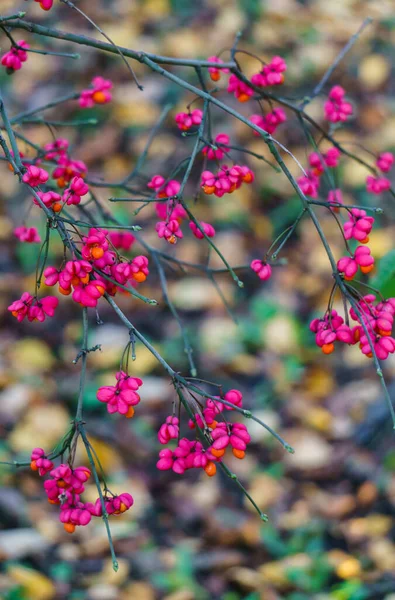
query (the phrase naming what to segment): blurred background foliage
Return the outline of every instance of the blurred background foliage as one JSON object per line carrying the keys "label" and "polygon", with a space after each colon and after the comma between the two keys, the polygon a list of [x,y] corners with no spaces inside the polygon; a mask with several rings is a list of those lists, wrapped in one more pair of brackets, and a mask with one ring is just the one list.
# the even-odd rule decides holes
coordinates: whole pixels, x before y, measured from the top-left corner
{"label": "blurred background foliage", "polygon": [[[246,406],[281,433],[297,452],[288,456],[266,432],[251,422],[252,447],[244,461],[228,461],[262,509],[270,514],[270,522],[263,525],[229,480],[188,472],[184,477],[156,471],[157,428],[171,409],[174,390],[153,357],[139,344],[131,375],[143,377],[142,401],[132,422],[109,416],[95,398],[97,387],[111,381],[129,336],[104,302],[100,306],[101,326],[91,326],[89,345],[102,344],[103,351],[90,354],[85,406],[88,432],[114,491],[128,491],[136,498],[133,509],[111,523],[121,571],[113,573],[104,527],[99,520],[71,536],[64,532],[56,512],[47,503],[38,477],[26,470],[1,469],[0,515],[0,594],[3,599],[176,600],[260,600],[395,600],[395,555],[393,514],[395,506],[395,453],[389,417],[372,364],[353,346],[326,358],[317,350],[308,328],[309,319],[325,310],[331,283],[330,266],[311,225],[306,219],[284,251],[289,265],[277,268],[271,281],[261,285],[253,274],[244,275],[245,289],[238,290],[226,273],[217,281],[239,323],[232,322],[214,285],[196,272],[168,272],[169,292],[190,332],[200,377],[243,390]],[[240,47],[266,59],[279,52],[289,64],[284,95],[302,98],[314,85],[367,15],[375,19],[331,80],[344,86],[356,108],[352,123],[337,135],[346,142],[365,145],[372,152],[395,149],[393,51],[395,20],[392,0],[207,0],[81,0],[78,4],[121,46],[180,57],[204,58],[232,45],[237,30],[244,32]],[[41,325],[16,323],[5,310],[12,299],[33,287],[38,248],[16,243],[11,231],[27,215],[27,224],[43,229],[43,215],[37,208],[28,213],[29,201],[5,166],[1,164],[1,267],[0,460],[29,456],[33,445],[51,449],[66,432],[76,407],[79,367],[72,365],[81,340],[81,322],[78,308],[64,297],[54,320]],[[111,106],[88,110],[101,124],[83,128],[51,127],[40,124],[24,126],[22,132],[40,146],[58,135],[72,140],[73,156],[88,163],[90,179],[116,181],[131,171],[165,102],[174,103],[173,116],[193,98],[136,63],[133,67],[146,90],[139,93],[119,58],[53,40],[22,34],[33,47],[81,51],[80,61],[32,54],[22,71],[11,77],[1,70],[0,83],[13,113],[44,104],[55,97],[86,87],[92,77],[99,74],[114,80],[114,100]],[[300,207],[286,179],[252,157],[249,163],[256,173],[256,182],[223,199],[205,198],[196,204],[195,215],[216,225],[216,241],[231,264],[243,264],[265,253],[273,239],[295,219]],[[366,171],[353,161],[343,160],[339,175],[346,202],[381,205],[384,210],[371,237],[371,248],[379,263],[374,281],[394,296],[394,209],[391,197],[373,198],[364,193]],[[124,295],[118,300],[135,325],[146,334],[172,366],[186,373],[187,366],[178,326],[163,303],[152,309]],[[155,140],[140,179],[141,189],[155,172],[167,175],[190,150],[192,141],[181,137],[170,117]],[[34,2],[0,0],[2,14],[28,9],[27,18],[95,37],[100,36],[77,14],[61,4],[45,15]],[[214,133],[225,131],[249,150],[269,154],[247,127],[214,110]],[[309,150],[291,113],[276,135],[305,166]],[[117,203],[111,206],[119,219],[142,225],[147,241],[157,244],[151,207],[133,218],[134,205]],[[207,261],[207,246],[188,235],[175,249],[185,261]],[[317,206],[324,228],[337,257],[344,251],[335,221]],[[45,114],[48,119],[76,120],[83,114],[74,101]],[[157,277],[152,275],[141,290],[150,297],[161,298]],[[54,234],[48,264],[60,262],[62,250]],[[307,110],[320,121],[324,97],[318,97]],[[247,75],[257,70],[255,58],[239,55]],[[390,357],[384,367],[389,382],[395,376],[395,361]],[[178,68],[177,73],[196,84],[194,72]],[[247,116],[258,110],[250,103],[238,108]],[[97,195],[103,205],[110,194],[98,187]],[[90,501],[97,497],[93,484],[84,496]],[[297,175],[297,165],[287,157],[288,167]],[[4,35],[0,41],[2,52],[9,48]],[[221,266],[213,255],[211,265]]]}

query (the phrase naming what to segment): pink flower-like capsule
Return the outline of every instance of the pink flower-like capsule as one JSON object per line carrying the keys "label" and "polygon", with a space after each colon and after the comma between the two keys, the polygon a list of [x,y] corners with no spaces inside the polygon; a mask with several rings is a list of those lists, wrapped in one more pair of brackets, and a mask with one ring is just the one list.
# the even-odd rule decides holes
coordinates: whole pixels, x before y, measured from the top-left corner
{"label": "pink flower-like capsule", "polygon": [[118,515],[123,513],[130,509],[134,502],[133,498],[130,494],[125,492],[117,496],[115,496],[110,499],[106,499],[105,504],[107,513],[110,514]]}
{"label": "pink flower-like capsule", "polygon": [[17,42],[17,47],[13,46],[11,48],[6,54],[4,54],[1,60],[1,64],[7,68],[7,72],[11,74],[15,71],[20,70],[23,63],[27,61],[28,55],[26,51],[30,46],[25,40],[21,40]]}
{"label": "pink flower-like capsule", "polygon": [[93,88],[84,90],[82,91],[79,99],[79,103],[82,108],[90,108],[97,104],[105,104],[110,102],[112,98],[110,91],[108,91],[112,89],[113,85],[111,81],[98,76],[92,80],[92,84]]}
{"label": "pink flower-like capsule", "polygon": [[135,238],[131,232],[125,231],[112,231],[108,236],[111,243],[115,248],[120,250],[129,251],[135,242]]}
{"label": "pink flower-like capsule", "polygon": [[[344,204],[343,200],[342,193],[340,189],[335,189],[329,191],[327,198],[328,203],[333,204]],[[340,208],[336,206],[332,206],[334,207],[330,209],[334,212],[339,212]]]}
{"label": "pink flower-like capsule", "polygon": [[106,282],[101,279],[92,279],[87,284],[81,283],[76,286],[72,294],[72,299],[77,303],[84,307],[89,307],[93,308],[97,306],[98,300],[103,296],[106,291]]}
{"label": "pink flower-like capsule", "polygon": [[70,187],[65,190],[62,198],[64,202],[68,205],[76,205],[81,202],[81,198],[89,192],[89,188],[88,186],[81,177],[76,176],[71,180]]}
{"label": "pink flower-like capsule", "polygon": [[44,322],[47,316],[52,317],[54,316],[55,310],[58,305],[59,301],[57,297],[52,296],[48,296],[38,300],[37,299],[35,304],[29,307],[27,316],[29,321],[35,321]]}
{"label": "pink flower-like capsule", "polygon": [[131,276],[135,281],[139,283],[144,282],[149,274],[148,266],[149,262],[147,257],[142,255],[138,255],[132,260],[130,264],[131,272]]}
{"label": "pink flower-like capsule", "polygon": [[270,265],[264,261],[257,259],[256,259],[251,262],[250,266],[252,270],[256,273],[261,280],[267,280],[271,277],[272,273],[272,269]]}
{"label": "pink flower-like capsule", "polygon": [[84,236],[83,239],[84,244],[82,247],[81,252],[84,259],[90,261],[94,261],[99,259],[103,257],[104,253],[109,249],[109,243],[107,237],[108,231],[104,229],[95,228],[91,228],[89,231],[88,236]]}
{"label": "pink flower-like capsule", "polygon": [[37,243],[41,242],[41,239],[36,228],[34,227],[29,228],[24,226],[19,227],[15,228],[13,233],[18,240],[25,243]]}
{"label": "pink flower-like capsule", "polygon": [[320,176],[324,171],[325,164],[328,167],[333,168],[338,166],[338,162],[341,154],[337,148],[331,147],[326,153],[322,154],[314,152],[309,155],[309,163],[312,168],[312,173],[316,176]]}
{"label": "pink flower-like capsule", "polygon": [[320,183],[319,178],[315,175],[313,171],[307,171],[307,175],[297,178],[297,182],[301,191],[307,196],[314,198],[318,198],[318,191]]}
{"label": "pink flower-like capsule", "polygon": [[164,221],[173,220],[177,220],[181,224],[183,219],[187,218],[187,213],[180,203],[175,203],[171,200],[170,200],[166,202],[159,202],[155,204],[156,213],[159,218]]}
{"label": "pink flower-like capsule", "polygon": [[164,185],[166,181],[164,177],[158,174],[156,176],[155,174],[147,185],[148,188],[153,189],[157,191]]}
{"label": "pink flower-like capsule", "polygon": [[[218,68],[214,67],[208,67],[208,71],[213,82],[214,81],[219,81],[221,77],[221,73],[228,73],[230,69],[226,68],[222,68],[219,66]],[[209,62],[218,63],[218,65],[222,65],[220,64],[223,63],[222,59],[216,56],[212,56],[207,59]]]}
{"label": "pink flower-like capsule", "polygon": [[[395,339],[389,336],[382,337],[371,334],[371,339],[374,349],[376,355],[378,359],[382,360],[386,360],[390,354],[395,353]],[[372,350],[367,335],[363,334],[360,339],[360,344],[361,352],[371,359],[372,356]]]}
{"label": "pink flower-like capsule", "polygon": [[328,99],[325,103],[324,107],[325,119],[333,123],[342,122],[346,121],[349,116],[353,114],[353,109],[352,104],[344,100],[345,93],[344,89],[340,86],[335,86],[330,90]]}
{"label": "pink flower-like capsule", "polygon": [[365,246],[358,246],[355,251],[354,257],[344,257],[339,260],[337,264],[338,271],[344,274],[344,278],[347,280],[352,280],[357,272],[359,266],[362,273],[366,274],[373,270],[374,266],[374,259],[371,255],[371,252],[369,248]]}
{"label": "pink flower-like capsule", "polygon": [[175,118],[175,122],[177,123],[178,128],[182,131],[187,131],[192,127],[201,124],[203,115],[203,111],[199,109],[195,109],[187,113],[182,112],[176,114]]}
{"label": "pink flower-like capsule", "polygon": [[177,243],[177,238],[182,238],[183,234],[180,228],[178,221],[174,219],[167,222],[165,221],[158,222],[156,225],[156,229],[159,238],[164,238],[168,243],[173,244]]}
{"label": "pink flower-like capsule", "polygon": [[41,448],[34,448],[31,454],[31,459],[30,468],[34,471],[38,471],[39,475],[43,476],[47,473],[53,469],[54,465],[52,461],[47,458],[45,451]]}
{"label": "pink flower-like capsule", "polygon": [[47,182],[49,175],[47,171],[36,166],[32,165],[28,167],[27,171],[22,178],[23,182],[28,184],[32,186],[32,187],[36,187],[43,184]]}
{"label": "pink flower-like capsule", "polygon": [[8,309],[16,319],[20,322],[24,320],[28,313],[28,311],[33,301],[34,297],[27,292],[22,294],[20,299],[13,302],[12,304],[8,306]]}
{"label": "pink flower-like capsule", "polygon": [[366,180],[366,187],[368,192],[378,195],[385,191],[389,190],[391,186],[390,180],[386,178],[382,178],[369,175]]}
{"label": "pink flower-like capsule", "polygon": [[[62,208],[61,196],[57,193],[53,191],[46,192],[37,192],[37,194],[43,203],[47,208],[51,208],[55,212],[60,212]],[[41,208],[41,207],[36,197],[33,196],[33,203]]]}
{"label": "pink flower-like capsule", "polygon": [[46,11],[48,11],[52,8],[53,4],[53,0],[34,0],[34,1],[39,3],[41,8]]}
{"label": "pink flower-like capsule", "polygon": [[84,162],[70,159],[66,154],[67,153],[62,153],[57,160],[58,165],[54,170],[52,174],[52,178],[56,180],[59,187],[62,188],[76,176],[84,178],[87,173],[87,167]]}
{"label": "pink flower-like capsule", "polygon": [[99,388],[97,392],[97,399],[101,402],[106,403],[108,412],[111,414],[118,412],[128,418],[132,418],[134,414],[134,408],[140,401],[140,396],[136,392],[143,383],[141,379],[133,377],[129,377],[125,372],[118,372],[116,375],[117,382],[115,386],[104,386]]}
{"label": "pink flower-like capsule", "polygon": [[[265,131],[270,134],[274,133],[280,124],[286,121],[287,117],[285,111],[281,108],[276,108],[271,112],[270,112],[265,115],[258,114],[254,114],[249,118],[253,123]],[[259,137],[260,135],[258,131],[253,131],[254,135]]]}
{"label": "pink flower-like capsule", "polygon": [[63,156],[66,154],[69,147],[69,143],[67,139],[63,138],[57,138],[55,141],[44,145],[44,149],[46,152],[44,158],[47,160],[54,160],[61,156]]}
{"label": "pink flower-like capsule", "polygon": [[[214,237],[216,232],[215,231],[214,227],[210,224],[206,223],[202,221],[200,225],[204,232],[207,237]],[[194,236],[198,239],[204,239],[204,234],[200,230],[195,223],[191,221],[189,224],[189,226]]]}
{"label": "pink flower-like capsule", "polygon": [[382,172],[386,172],[390,171],[394,162],[394,155],[390,152],[384,152],[379,155],[376,161],[376,165]]}
{"label": "pink flower-like capsule", "polygon": [[211,434],[214,441],[209,451],[216,457],[219,451],[220,456],[222,456],[221,451],[226,449],[229,444],[232,448],[232,451],[235,457],[240,459],[244,458],[247,445],[251,440],[251,438],[245,425],[240,423],[218,423],[217,427],[213,430]]}
{"label": "pink flower-like capsule", "polygon": [[225,154],[231,150],[228,146],[230,142],[230,139],[228,135],[224,133],[220,133],[215,137],[213,145],[217,147],[215,149],[211,146],[204,146],[202,150],[203,155],[207,156],[208,160],[222,160]]}
{"label": "pink flower-like capsule", "polygon": [[159,459],[156,466],[159,470],[168,470],[172,469],[175,473],[180,474],[184,474],[186,467],[185,462],[183,458],[177,458],[174,454],[172,450],[168,449],[164,449],[159,452]]}
{"label": "pink flower-like capsule", "polygon": [[165,423],[162,424],[158,432],[158,439],[161,444],[167,444],[172,439],[177,439],[179,434],[179,419],[174,416],[167,416]]}
{"label": "pink flower-like capsule", "polygon": [[345,238],[348,240],[353,238],[363,244],[368,243],[371,230],[374,223],[374,217],[368,216],[365,210],[355,208],[350,210],[349,219],[344,225],[344,230]]}
{"label": "pink flower-like capsule", "polygon": [[[239,408],[243,407],[242,406],[243,395],[242,394],[239,390],[235,389],[230,389],[224,396],[224,400],[230,403]],[[225,404],[224,403],[224,408],[228,410],[234,410],[234,408]]]}
{"label": "pink flower-like capsule", "polygon": [[254,94],[254,90],[249,86],[245,83],[240,80],[235,74],[232,74],[229,79],[228,84],[227,93],[233,93],[235,98],[240,102],[243,103],[249,100],[252,95]]}
{"label": "pink flower-like capsule", "polygon": [[251,81],[254,85],[261,87],[271,86],[276,85],[281,85],[284,81],[284,77],[283,73],[286,71],[287,67],[286,63],[282,57],[278,56],[274,56],[271,61],[267,64],[263,66],[262,70],[258,73],[252,76]]}
{"label": "pink flower-like capsule", "polygon": [[79,505],[68,508],[62,506],[60,511],[59,516],[60,521],[64,524],[64,529],[69,533],[73,533],[76,526],[84,526],[88,525],[91,520],[92,516],[90,512],[83,503],[77,503]]}

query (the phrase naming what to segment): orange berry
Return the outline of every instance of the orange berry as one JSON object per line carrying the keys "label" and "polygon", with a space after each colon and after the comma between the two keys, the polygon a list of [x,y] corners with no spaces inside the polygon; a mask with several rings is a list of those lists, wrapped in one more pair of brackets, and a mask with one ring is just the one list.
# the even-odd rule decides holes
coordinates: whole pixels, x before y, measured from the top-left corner
{"label": "orange berry", "polygon": [[127,506],[123,503],[121,503],[120,506],[119,512],[122,513],[126,511],[127,510]]}
{"label": "orange berry", "polygon": [[68,296],[66,295],[70,295],[71,291],[71,289],[65,289],[59,286],[59,292],[63,295]]}
{"label": "orange berry", "polygon": [[31,460],[30,467],[33,471],[37,471],[38,469],[37,464],[36,466],[36,462],[34,459],[32,462]]}
{"label": "orange berry", "polygon": [[245,456],[245,451],[234,448],[232,450],[233,455],[237,458],[239,459],[243,459]]}
{"label": "orange berry", "polygon": [[104,288],[101,286],[96,286],[97,289],[101,295],[104,295],[105,291],[106,291],[105,288]]}
{"label": "orange berry", "polygon": [[367,358],[372,358],[373,354],[372,356],[372,352],[370,352],[367,354],[366,355]]}
{"label": "orange berry", "polygon": [[69,533],[73,533],[75,530],[75,525],[71,523],[64,523],[64,527],[65,531]]}
{"label": "orange berry", "polygon": [[369,238],[368,236],[362,240],[360,240],[361,245],[362,244],[367,244],[369,242]]}
{"label": "orange berry", "polygon": [[244,93],[241,93],[239,97],[237,99],[240,103],[244,103],[248,101],[250,98],[250,96]]}
{"label": "orange berry", "polygon": [[374,269],[374,264],[366,266],[361,266],[360,268],[362,273],[366,274],[370,272]]}
{"label": "orange berry", "polygon": [[225,453],[225,449],[219,449],[211,448],[210,451],[212,455],[218,458],[222,457]]}
{"label": "orange berry", "polygon": [[60,504],[60,503],[59,499],[58,501],[54,500],[48,498],[48,502],[51,504],[56,504],[54,505]]}
{"label": "orange berry", "polygon": [[87,275],[81,278],[80,277],[80,282],[86,284],[89,282],[89,274],[87,274]]}
{"label": "orange berry", "polygon": [[127,413],[125,413],[125,417],[128,418],[133,418],[135,411],[132,405],[128,409]]}
{"label": "orange berry", "polygon": [[219,81],[221,76],[220,72],[213,72],[209,74],[211,75],[210,76],[211,80],[215,82]]}
{"label": "orange berry", "polygon": [[133,277],[135,281],[140,283],[145,281],[147,277],[146,274],[141,271],[137,271],[139,272],[133,274]]}
{"label": "orange berry", "polygon": [[253,178],[252,179],[252,174],[250,173],[248,173],[242,178],[245,183],[251,183]]}
{"label": "orange berry", "polygon": [[106,95],[101,91],[95,91],[92,96],[93,101],[98,104],[104,104],[106,101]]}
{"label": "orange berry", "polygon": [[347,281],[349,281],[353,280],[354,276],[355,275],[351,276],[346,276],[345,274],[344,279]]}
{"label": "orange berry", "polygon": [[104,254],[104,252],[103,248],[99,247],[93,247],[90,253],[92,258],[96,260],[101,258]]}
{"label": "orange berry", "polygon": [[211,461],[210,460],[204,468],[205,471],[208,476],[211,477],[215,475],[216,473],[216,466],[214,462]]}
{"label": "orange berry", "polygon": [[205,192],[208,196],[209,195],[213,194],[215,190],[215,186],[211,186],[205,185],[203,187],[204,194]]}
{"label": "orange berry", "polygon": [[59,202],[55,202],[52,206],[52,210],[56,213],[60,212],[61,211],[63,207],[62,203]]}
{"label": "orange berry", "polygon": [[334,350],[334,344],[332,343],[328,344],[324,344],[321,349],[324,354],[329,354],[333,352]]}
{"label": "orange berry", "polygon": [[176,236],[174,234],[170,236],[167,241],[171,244],[176,244],[177,240]]}
{"label": "orange berry", "polygon": [[57,482],[57,486],[60,488],[64,488],[68,487],[68,485],[64,480],[60,479]]}
{"label": "orange berry", "polygon": [[218,423],[215,419],[211,424],[208,425],[209,428],[213,430],[217,427]]}
{"label": "orange berry", "polygon": [[66,183],[65,179],[62,177],[58,179],[57,178],[57,183],[58,187],[62,187],[61,188],[65,187]]}
{"label": "orange berry", "polygon": [[391,335],[391,331],[384,331],[386,330],[379,329],[378,332],[381,336],[389,336]]}

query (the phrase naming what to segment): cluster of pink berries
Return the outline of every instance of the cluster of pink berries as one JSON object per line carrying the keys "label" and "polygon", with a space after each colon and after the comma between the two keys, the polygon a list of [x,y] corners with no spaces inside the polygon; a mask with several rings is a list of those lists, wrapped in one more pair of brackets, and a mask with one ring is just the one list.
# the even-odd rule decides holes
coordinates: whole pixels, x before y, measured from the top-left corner
{"label": "cluster of pink berries", "polygon": [[27,61],[28,55],[27,51],[31,46],[24,40],[18,41],[16,46],[12,46],[10,50],[3,55],[1,59],[1,64],[6,67],[8,74],[11,74],[18,70],[22,69],[22,64]]}
{"label": "cluster of pink berries", "polygon": [[195,126],[200,125],[202,121],[203,113],[200,109],[195,109],[186,113],[184,112],[177,113],[175,117],[175,121],[178,127],[182,131],[188,131],[191,127]]}
{"label": "cluster of pink berries", "polygon": [[209,171],[203,171],[201,178],[201,186],[205,194],[209,195],[213,194],[218,197],[222,197],[226,193],[231,193],[240,188],[243,183],[249,184],[253,182],[255,177],[253,171],[248,167],[235,164],[231,168],[226,165],[222,165],[216,173]]}
{"label": "cluster of pink berries", "polygon": [[[75,205],[81,203],[81,198],[89,192],[89,187],[81,177],[75,176],[71,179],[69,187],[65,189],[62,196],[54,191],[45,192],[39,191],[38,195],[47,208],[51,208],[55,212],[60,212],[64,205]],[[33,187],[38,187],[44,184],[48,181],[49,175],[47,171],[35,165],[30,165],[27,169],[22,178],[23,182]],[[39,206],[38,200],[34,197],[33,202]]]}
{"label": "cluster of pink berries", "polygon": [[45,160],[54,161],[57,165],[52,174],[52,178],[57,182],[58,187],[63,188],[75,177],[78,177],[84,179],[87,173],[87,167],[85,163],[81,161],[71,159],[68,154],[69,143],[67,139],[61,138],[55,139],[55,141],[44,146],[45,155],[44,156]]}
{"label": "cluster of pink berries", "polygon": [[44,270],[45,284],[49,286],[59,285],[59,292],[65,295],[71,294],[74,301],[85,307],[96,307],[98,301],[106,292],[111,295],[115,295],[118,290],[117,283],[125,287],[128,282],[132,285],[145,281],[149,273],[147,257],[140,255],[128,261],[121,259],[117,253],[110,249],[110,242],[107,229],[91,228],[87,236],[83,236],[81,252],[82,260],[70,260],[60,269],[50,266]]}
{"label": "cluster of pink berries", "polygon": [[194,468],[202,468],[209,477],[216,474],[216,463],[221,461],[228,447],[232,448],[232,453],[236,458],[243,459],[247,446],[250,442],[251,438],[245,425],[241,423],[232,423],[225,421],[218,422],[219,418],[224,418],[224,410],[232,411],[237,407],[242,408],[242,393],[238,390],[229,390],[222,399],[215,400],[211,399],[206,399],[206,405],[201,414],[195,414],[194,419],[189,420],[189,427],[193,430],[197,426],[204,431],[209,438],[210,444],[206,449],[200,441],[184,438],[179,439],[179,419],[174,416],[168,416],[160,428],[158,434],[158,439],[161,444],[165,445],[174,439],[178,439],[177,447],[173,450],[167,448],[160,451],[157,466],[159,470],[172,470],[178,474],[183,474],[186,470]]}
{"label": "cluster of pink berries", "polygon": [[[380,194],[390,189],[391,183],[388,178],[384,177],[369,175],[366,180],[367,191],[376,195]],[[394,157],[392,153],[388,152],[385,152],[380,154],[377,158],[376,163],[377,168],[385,174],[391,170],[394,163]]]}
{"label": "cluster of pink berries", "polygon": [[24,243],[40,243],[41,239],[36,228],[34,227],[29,228],[24,226],[20,226],[15,228],[13,233],[18,240]]}
{"label": "cluster of pink berries", "polygon": [[[284,76],[283,74],[287,68],[286,62],[279,56],[274,56],[270,63],[264,65],[259,73],[253,75],[250,82],[255,86],[260,87],[264,87],[281,85],[284,81]],[[240,102],[244,103],[252,96],[254,92],[253,88],[243,81],[242,81],[234,74],[232,74],[229,79],[227,91],[234,94],[235,98]]]}
{"label": "cluster of pink berries", "polygon": [[[177,240],[183,238],[183,233],[181,229],[182,221],[188,216],[183,206],[176,201],[171,199],[165,202],[159,202],[155,204],[156,213],[161,220],[156,225],[156,230],[159,238],[164,238],[169,244],[175,244]],[[175,180],[166,181],[163,176],[158,174],[153,176],[151,181],[146,185],[151,189],[155,190],[157,198],[161,198],[176,197],[180,190],[181,184]],[[189,226],[194,236],[198,239],[202,239],[206,236],[212,238],[215,234],[215,230],[212,225],[204,222],[200,222],[200,229],[195,223],[190,221]]]}
{"label": "cluster of pink berries", "polygon": [[333,123],[344,122],[353,114],[353,108],[351,104],[344,99],[345,95],[345,91],[340,85],[332,87],[329,93],[328,99],[325,103],[324,107],[325,119]]}
{"label": "cluster of pink berries", "polygon": [[13,302],[8,308],[12,315],[21,323],[26,317],[30,322],[37,321],[41,322],[45,321],[46,317],[53,317],[57,306],[58,306],[58,298],[51,296],[47,296],[39,300],[31,295],[27,292],[22,294],[20,299]]}
{"label": "cluster of pink berries", "polygon": [[[265,115],[259,114],[255,114],[250,117],[250,120],[256,125],[265,131],[270,134],[274,133],[279,125],[285,122],[287,118],[285,111],[281,108],[276,108],[271,112],[270,112]],[[259,136],[260,134],[254,130],[254,136]]]}
{"label": "cluster of pink berries", "polygon": [[[352,255],[343,257],[338,261],[337,266],[339,272],[343,274],[345,280],[352,280],[356,274],[359,268],[364,275],[372,271],[374,267],[374,259],[371,255],[370,249],[366,246],[358,246]],[[363,245],[369,243],[369,237],[374,221],[373,217],[367,216],[366,211],[359,209],[350,209],[349,214],[349,220],[344,223],[344,236],[346,240],[354,239]]]}
{"label": "cluster of pink berries", "polygon": [[353,345],[358,343],[362,353],[368,357],[372,357],[372,345],[377,356],[380,360],[384,360],[391,354],[395,352],[395,339],[391,337],[395,312],[395,298],[391,298],[378,302],[375,306],[376,296],[370,293],[357,302],[358,314],[352,307],[349,312],[350,317],[359,324],[351,328],[335,310],[330,311],[321,319],[314,319],[310,324],[310,328],[316,335],[316,343],[325,355],[333,352],[335,348],[335,342],[339,342]]}
{"label": "cluster of pink berries", "polygon": [[107,80],[100,76],[96,76],[92,81],[92,87],[88,89],[82,90],[79,100],[79,105],[83,108],[92,108],[96,104],[107,104],[112,100],[112,96],[110,90],[112,89],[113,85],[111,81]]}
{"label": "cluster of pink berries", "polygon": [[313,198],[317,198],[321,181],[320,178],[326,168],[334,168],[338,166],[339,160],[341,153],[337,148],[331,146],[325,153],[321,154],[314,152],[309,155],[309,163],[312,168],[306,172],[306,175],[302,176],[297,179],[297,182],[301,190],[305,195]]}
{"label": "cluster of pink berries", "polygon": [[112,414],[117,412],[122,415],[128,418],[132,418],[135,412],[134,408],[140,401],[140,397],[137,390],[142,386],[143,382],[141,379],[129,376],[126,372],[122,371],[116,372],[116,384],[113,386],[103,386],[98,389],[97,394],[97,399],[101,402],[106,403],[108,412]]}
{"label": "cluster of pink berries", "polygon": [[[99,517],[103,515],[101,500],[98,498],[95,503],[85,503],[81,501],[81,495],[85,490],[84,484],[89,480],[91,473],[89,469],[84,466],[73,468],[68,464],[63,463],[55,468],[53,461],[49,459],[42,448],[34,448],[31,455],[31,469],[37,472],[41,477],[49,473],[50,479],[44,480],[44,487],[49,503],[59,505],[60,509],[59,518],[65,529],[68,533],[73,533],[76,527],[88,525],[93,516]],[[130,508],[133,504],[133,497],[127,493],[123,493],[117,496],[104,496],[104,503],[107,514],[121,514]]]}
{"label": "cluster of pink berries", "polygon": [[251,263],[250,265],[251,269],[255,272],[260,279],[264,281],[270,279],[270,278],[272,274],[272,269],[270,265],[265,261],[257,259],[254,259]]}

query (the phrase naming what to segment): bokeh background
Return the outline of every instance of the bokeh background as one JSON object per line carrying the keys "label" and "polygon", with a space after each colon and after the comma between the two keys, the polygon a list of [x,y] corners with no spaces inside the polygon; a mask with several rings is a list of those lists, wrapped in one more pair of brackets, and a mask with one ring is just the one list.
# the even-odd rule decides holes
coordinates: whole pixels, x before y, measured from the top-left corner
{"label": "bokeh background", "polygon": [[[331,285],[330,268],[313,226],[305,219],[283,254],[289,265],[276,268],[272,280],[261,285],[253,274],[243,274],[244,290],[238,289],[227,274],[216,279],[239,323],[233,323],[213,283],[195,272],[167,271],[170,295],[190,333],[200,377],[243,390],[246,406],[281,433],[297,452],[289,456],[262,428],[249,423],[253,443],[244,461],[228,460],[270,521],[264,525],[228,479],[189,472],[184,477],[156,471],[158,427],[170,410],[175,391],[154,358],[139,344],[132,374],[143,378],[142,400],[132,421],[110,416],[95,397],[98,386],[111,382],[129,335],[104,302],[98,307],[103,324],[97,327],[92,313],[89,345],[102,344],[102,351],[90,354],[84,406],[88,432],[114,491],[129,491],[136,499],[132,510],[110,521],[121,570],[113,573],[104,526],[99,520],[69,536],[58,521],[57,510],[48,505],[37,474],[2,466],[0,498],[0,597],[5,599],[174,600],[280,600],[395,600],[394,510],[395,506],[395,448],[389,415],[372,364],[353,346],[325,358],[316,348],[307,322],[325,309]],[[311,89],[367,15],[375,19],[331,79],[345,87],[355,106],[355,117],[338,137],[347,143],[362,144],[374,152],[395,148],[393,53],[395,18],[392,1],[324,0],[215,0],[196,2],[189,0],[82,0],[78,3],[119,45],[179,57],[204,58],[232,45],[236,31],[244,30],[240,47],[266,58],[281,53],[289,64],[284,95],[301,98]],[[72,364],[81,342],[81,314],[70,299],[62,298],[56,318],[44,324],[17,324],[7,312],[8,303],[33,287],[38,248],[17,243],[11,232],[23,219],[43,231],[43,218],[2,162],[0,196],[2,203],[0,222],[1,266],[0,460],[5,461],[28,457],[34,445],[51,450],[68,429],[76,407],[79,367]],[[156,171],[167,175],[190,151],[192,142],[181,137],[171,117],[194,98],[138,65],[133,65],[146,90],[139,93],[120,58],[19,32],[15,39],[26,39],[34,47],[81,52],[80,61],[31,54],[23,70],[11,77],[1,70],[0,83],[11,114],[47,103],[53,98],[85,87],[92,77],[99,74],[114,80],[114,103],[88,112],[100,125],[82,128],[25,125],[22,132],[40,146],[58,135],[72,140],[74,157],[88,163],[90,179],[116,181],[130,172],[165,102],[175,106],[153,144],[139,181],[142,189]],[[299,213],[299,202],[285,178],[253,158],[247,162],[256,171],[256,183],[222,199],[207,198],[196,205],[195,214],[217,227],[217,243],[231,264],[245,264],[266,251],[272,241]],[[366,169],[345,159],[338,173],[346,202],[381,206],[385,211],[371,236],[371,248],[379,264],[375,279],[388,295],[395,295],[393,272],[394,205],[390,197],[372,198],[364,192]],[[186,374],[187,366],[178,327],[163,302],[155,309],[121,296],[119,305],[173,366]],[[27,17],[66,30],[100,37],[82,17],[61,4],[45,15],[33,1],[0,0],[2,14],[28,9]],[[214,110],[214,132],[227,131],[237,143],[269,157],[264,145],[244,126]],[[275,134],[305,166],[308,152],[297,122],[288,111],[288,122]],[[126,223],[142,224],[147,241],[161,245],[152,231],[153,212],[149,207],[133,218],[134,205],[117,203],[109,207]],[[207,261],[207,245],[188,236],[175,249],[185,261]],[[317,212],[337,257],[344,251],[334,220],[318,207]],[[47,118],[71,120],[87,115],[73,101],[45,114]],[[162,293],[152,264],[152,275],[140,291],[159,300]],[[60,263],[62,250],[53,234],[49,264]],[[394,397],[395,360],[389,358],[384,369]],[[257,70],[256,60],[240,54],[240,61],[248,75]],[[323,96],[309,106],[309,113],[321,121]],[[113,193],[101,188],[95,191],[104,206]],[[196,84],[194,72],[179,68],[176,72]],[[259,110],[251,104],[237,107],[247,116]],[[84,497],[93,501],[98,494],[91,484]],[[8,39],[0,35],[1,51],[8,50]],[[296,164],[287,159],[290,169],[298,175]],[[213,255],[211,265],[221,266]]]}

